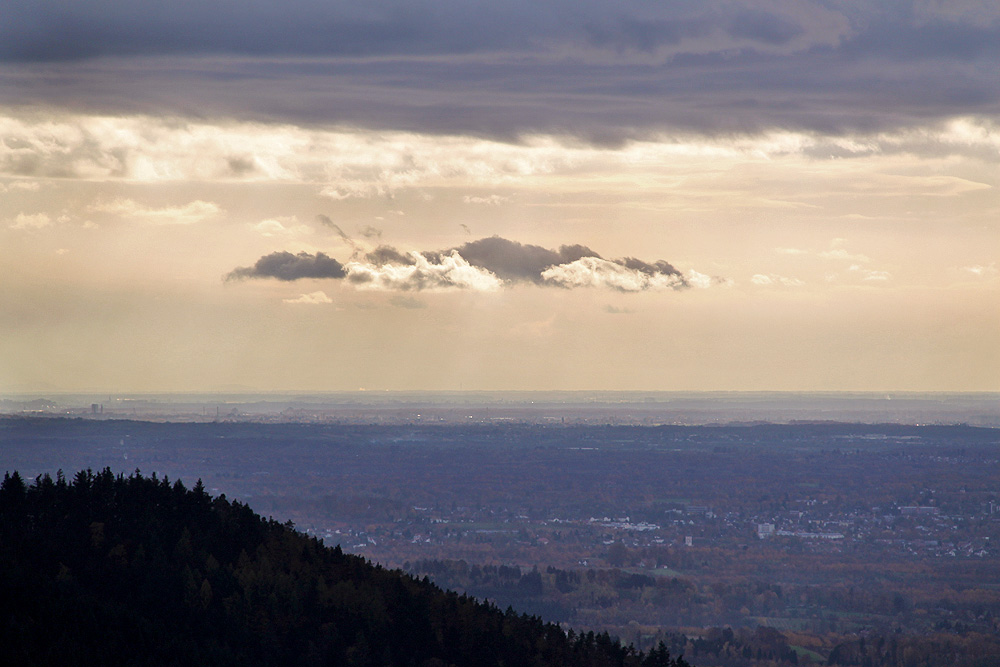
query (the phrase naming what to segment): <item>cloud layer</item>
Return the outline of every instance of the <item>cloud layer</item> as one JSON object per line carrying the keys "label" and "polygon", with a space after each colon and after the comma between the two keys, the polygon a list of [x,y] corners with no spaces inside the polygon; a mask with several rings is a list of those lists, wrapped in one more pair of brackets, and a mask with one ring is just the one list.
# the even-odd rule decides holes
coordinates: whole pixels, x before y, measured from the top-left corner
{"label": "cloud layer", "polygon": [[[544,179],[564,178],[561,188],[578,188],[579,175],[613,170],[622,174],[667,173],[690,169],[693,163],[777,161],[797,158],[830,163],[836,160],[873,160],[901,156],[928,158],[958,156],[991,163],[1000,163],[1000,121],[982,117],[957,118],[935,125],[889,132],[864,132],[838,137],[788,131],[708,137],[682,134],[656,136],[611,148],[583,144],[568,137],[532,136],[513,143],[478,138],[227,121],[146,116],[110,116],[0,108],[0,177],[154,183],[177,182],[241,183],[314,183],[324,195],[336,200],[392,197],[407,189],[456,185],[466,188],[529,188]],[[989,186],[939,173],[923,185],[928,194],[947,196]],[[907,191],[913,184],[902,175],[885,175],[869,189]],[[109,200],[101,206],[149,218],[152,213],[127,200]],[[463,203],[511,204],[504,196],[477,197],[466,193],[462,196]],[[207,215],[214,212],[195,202],[201,208],[170,213]],[[321,216],[318,221],[338,234],[335,223]],[[0,98],[5,89],[0,75]]]}
{"label": "cloud layer", "polygon": [[512,0],[476,4],[461,0],[414,0],[369,2],[362,5],[344,0],[295,0],[285,3],[242,3],[231,0],[206,0],[196,3],[136,3],[125,0],[96,0],[86,3],[52,0],[42,7],[31,0],[9,0],[6,19],[0,28],[0,58],[13,61],[67,61],[106,56],[219,53],[244,55],[431,56],[523,51],[538,52],[553,48],[644,54],[723,52],[739,48],[782,53],[826,47],[833,51],[858,55],[875,54],[888,58],[970,58],[998,52],[996,8],[981,2],[950,2],[946,9],[935,3],[914,0],[891,3],[772,0],[764,2],[708,0],[697,3],[651,3],[634,0],[609,3],[598,0],[548,0],[542,4]]}
{"label": "cloud layer", "polygon": [[[185,113],[191,108],[208,109],[233,117],[347,124],[362,127],[512,138],[527,133],[566,133],[609,142],[659,131],[752,132],[777,127],[834,134],[915,126],[961,115],[997,116],[1000,82],[994,74],[1000,55],[1000,11],[994,3],[909,1],[832,3],[821,0],[720,0],[695,3],[580,0],[465,2],[461,0],[352,3],[302,0],[285,5],[212,0],[196,3],[138,3],[114,0],[88,2],[11,0],[0,26],[0,104],[47,103],[109,110]],[[236,159],[233,170],[256,167]],[[350,190],[334,189],[330,196],[349,196]]]}
{"label": "cloud layer", "polygon": [[693,286],[705,287],[712,283],[709,277],[693,272],[691,281],[670,264],[661,260],[651,263],[630,257],[608,260],[584,245],[564,245],[555,250],[493,236],[473,241],[448,250],[406,253],[387,245],[377,247],[360,258],[342,264],[324,254],[277,252],[261,257],[253,266],[236,268],[227,275],[227,280],[270,278],[289,281],[307,278],[343,279],[360,289],[401,291],[450,290],[495,291],[507,285],[523,283],[566,288],[591,287],[627,292],[654,290],[675,290]]}

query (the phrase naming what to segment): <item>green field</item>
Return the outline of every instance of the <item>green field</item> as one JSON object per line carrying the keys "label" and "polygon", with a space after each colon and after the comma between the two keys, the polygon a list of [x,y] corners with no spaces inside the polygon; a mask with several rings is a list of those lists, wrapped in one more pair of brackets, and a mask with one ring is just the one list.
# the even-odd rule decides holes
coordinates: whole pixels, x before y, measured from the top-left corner
{"label": "green field", "polygon": [[791,649],[795,651],[800,658],[808,656],[815,662],[822,664],[826,662],[826,658],[814,651],[798,646],[790,646]]}

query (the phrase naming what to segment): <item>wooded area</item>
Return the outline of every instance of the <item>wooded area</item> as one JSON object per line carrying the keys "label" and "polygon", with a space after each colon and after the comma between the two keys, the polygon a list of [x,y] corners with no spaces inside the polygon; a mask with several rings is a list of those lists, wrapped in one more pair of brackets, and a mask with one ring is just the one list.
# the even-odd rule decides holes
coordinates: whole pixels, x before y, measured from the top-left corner
{"label": "wooded area", "polygon": [[572,665],[600,667],[687,667],[661,647],[643,654],[612,640],[607,634],[575,634],[510,609],[506,611],[347,554],[294,531],[292,526],[261,518],[243,504],[207,494],[200,481],[190,490],[166,478],[116,475],[107,469],[98,473],[83,470],[72,478],[41,476],[27,486],[18,473],[6,474],[0,492],[0,645],[7,665],[396,665],[438,667],[449,665]]}

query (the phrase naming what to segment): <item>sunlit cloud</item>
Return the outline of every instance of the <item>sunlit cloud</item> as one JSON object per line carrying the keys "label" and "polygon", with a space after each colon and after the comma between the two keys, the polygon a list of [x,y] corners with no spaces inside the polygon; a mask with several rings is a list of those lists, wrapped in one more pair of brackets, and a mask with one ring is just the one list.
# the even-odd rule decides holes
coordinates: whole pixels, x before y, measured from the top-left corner
{"label": "sunlit cloud", "polygon": [[307,294],[303,294],[298,297],[283,299],[284,302],[290,304],[317,305],[334,303],[323,291],[316,291]]}
{"label": "sunlit cloud", "polygon": [[157,208],[145,206],[127,198],[118,198],[108,201],[97,202],[89,206],[88,210],[95,212],[114,214],[123,218],[140,221],[151,224],[171,224],[184,225],[197,223],[218,215],[221,210],[219,206],[213,203],[200,200],[193,201],[183,205]]}
{"label": "sunlit cloud", "polygon": [[[591,145],[570,137],[525,134],[515,143],[458,135],[445,136],[396,131],[298,127],[289,125],[128,116],[105,117],[64,113],[36,116],[9,112],[0,115],[0,176],[119,181],[142,183],[195,181],[206,182],[314,183],[321,195],[335,201],[389,197],[411,188],[508,186],[571,189],[603,183],[608,190],[621,186],[623,176],[681,174],[680,167],[713,173],[725,164],[824,164],[829,158],[816,156],[814,149],[828,139],[813,133],[785,131],[709,136],[690,134],[660,134],[611,146]],[[921,146],[902,141],[915,131],[901,129],[898,135],[881,133],[862,140],[882,147],[872,154],[877,160],[908,155],[934,159],[950,153],[967,153],[970,157],[1000,162],[1000,152],[991,123],[983,119],[968,118],[923,130]],[[955,196],[990,188],[991,184],[956,175],[881,173],[869,171],[869,178],[851,183],[850,190],[893,196],[916,193],[934,196]],[[465,195],[464,203],[491,205],[506,201],[505,195]],[[770,204],[803,206],[803,202],[770,199]],[[666,181],[659,187],[674,191],[683,181]],[[887,149],[898,143],[907,147],[897,154]]]}
{"label": "sunlit cloud", "polygon": [[462,201],[467,204],[476,204],[481,205],[494,206],[509,202],[511,198],[495,194],[486,196],[464,196]]}
{"label": "sunlit cloud", "polygon": [[978,278],[989,278],[996,277],[999,273],[996,263],[991,263],[987,265],[980,264],[962,267],[961,268],[962,271]]}
{"label": "sunlit cloud", "polygon": [[0,183],[0,193],[13,192],[36,192],[41,189],[41,183],[37,181],[18,180],[7,183]]}
{"label": "sunlit cloud", "polygon": [[775,286],[792,287],[800,287],[806,284],[803,280],[796,278],[783,276],[772,274],[754,274],[750,280],[753,285],[763,287]]}
{"label": "sunlit cloud", "polygon": [[860,277],[862,281],[869,282],[885,282],[891,279],[892,275],[889,271],[868,269],[856,264],[849,267],[848,271]]}
{"label": "sunlit cloud", "polygon": [[651,274],[610,261],[595,257],[584,257],[570,263],[551,267],[540,274],[546,283],[568,288],[585,287],[607,288],[625,292],[636,292],[650,290],[678,289],[687,285],[681,276],[674,274],[657,273]]}
{"label": "sunlit cloud", "polygon": [[48,226],[52,224],[52,220],[47,214],[43,213],[31,214],[19,213],[8,226],[12,229],[20,230],[33,229],[40,229]]}
{"label": "sunlit cloud", "polygon": [[490,272],[473,266],[456,252],[454,252],[433,263],[418,253],[411,253],[412,264],[388,263],[380,265],[358,262],[347,262],[344,267],[347,274],[346,279],[360,290],[428,290],[432,291],[449,290],[468,290],[486,292],[495,291],[501,288],[503,282]]}
{"label": "sunlit cloud", "polygon": [[285,237],[305,233],[309,231],[308,227],[299,223],[298,219],[294,216],[286,216],[275,218],[268,218],[257,223],[252,227],[264,237]]}

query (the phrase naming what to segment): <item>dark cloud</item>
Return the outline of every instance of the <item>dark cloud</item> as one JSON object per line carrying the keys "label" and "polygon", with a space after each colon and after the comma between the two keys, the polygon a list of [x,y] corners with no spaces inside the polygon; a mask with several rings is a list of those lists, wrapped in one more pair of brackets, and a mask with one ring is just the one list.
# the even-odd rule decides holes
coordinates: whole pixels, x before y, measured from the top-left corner
{"label": "dark cloud", "polygon": [[681,272],[666,261],[659,260],[651,264],[635,258],[627,257],[614,261],[627,268],[635,270],[646,275],[651,275],[660,274],[682,276]]}
{"label": "dark cloud", "polygon": [[554,250],[535,245],[525,244],[495,236],[470,242],[454,248],[436,253],[424,253],[428,258],[436,257],[456,251],[472,265],[489,271],[503,280],[513,282],[523,281],[539,284],[555,284],[542,275],[546,270],[556,266],[567,265],[585,258],[595,258],[649,276],[675,276],[681,286],[686,285],[681,272],[668,263],[661,260],[651,263],[630,257],[620,259],[606,260],[598,253],[587,246],[576,244],[562,246]]}
{"label": "dark cloud", "polygon": [[545,4],[514,0],[492,3],[470,3],[463,0],[446,0],[398,2],[378,1],[358,3],[347,0],[289,0],[283,3],[247,3],[236,0],[203,0],[199,2],[137,3],[126,0],[92,0],[83,4],[72,0],[50,0],[41,6],[34,0],[8,0],[0,30],[0,58],[15,61],[63,61],[112,55],[198,54],[382,56],[391,55],[465,54],[535,46],[554,39],[571,42],[578,38],[584,27],[617,19],[601,2],[592,0],[549,0]]}
{"label": "dark cloud", "polygon": [[841,54],[855,58],[873,57],[888,58],[904,61],[932,61],[937,60],[968,61],[984,57],[994,59],[1000,54],[1000,20],[995,16],[992,24],[964,24],[951,21],[934,20],[913,26],[907,26],[902,30],[893,22],[882,20],[848,40],[838,49]]}
{"label": "dark cloud", "polygon": [[257,170],[255,162],[252,158],[242,157],[231,157],[227,159],[227,165],[232,176],[239,177],[243,177],[252,174]]}
{"label": "dark cloud", "polygon": [[226,276],[226,280],[236,280],[258,278],[274,278],[284,281],[292,281],[307,278],[324,278],[343,279],[346,275],[343,264],[319,251],[314,255],[304,252],[296,254],[284,251],[264,255],[251,267],[237,267]]}
{"label": "dark cloud", "polygon": [[382,235],[382,230],[370,225],[368,225],[359,232],[365,238],[369,239],[378,238],[380,239]]}
{"label": "dark cloud", "polygon": [[731,25],[728,32],[732,36],[774,45],[785,44],[804,33],[802,26],[795,22],[768,12],[746,9],[738,12]]}
{"label": "dark cloud", "polygon": [[[353,3],[342,0],[294,0],[285,4],[208,0],[197,3],[137,3],[124,0],[54,1],[8,0],[0,26],[0,63],[60,62],[58,66],[9,65],[0,69],[0,104],[57,103],[101,111],[191,114],[218,113],[234,117],[490,136],[513,140],[532,132],[571,133],[595,142],[612,142],[663,130],[687,130],[710,133],[751,132],[775,127],[831,133],[888,129],[961,114],[1000,114],[1000,7],[986,3],[934,13],[915,2],[773,3],[765,12],[752,2],[657,3],[566,0],[471,3],[458,0]],[[251,165],[236,157],[231,167],[237,172]],[[77,67],[70,61],[105,56]],[[20,174],[41,168],[25,163]]]}
{"label": "dark cloud", "polygon": [[436,258],[456,250],[471,265],[485,269],[505,281],[524,281],[542,283],[541,273],[551,266],[568,263],[587,256],[600,257],[597,253],[587,247],[579,245],[563,246],[556,250],[547,249],[537,245],[523,244],[496,236],[469,242],[455,248],[434,253],[424,253],[429,258]]}
{"label": "dark cloud", "polygon": [[710,33],[713,27],[711,19],[705,18],[678,20],[619,18],[605,23],[588,23],[583,26],[589,44],[599,47],[611,48],[618,52],[633,51],[644,53],[652,53],[662,46],[679,44],[685,38],[703,37]]}
{"label": "dark cloud", "polygon": [[388,264],[414,265],[415,261],[411,255],[402,252],[390,246],[382,245],[365,255],[365,260],[370,263],[377,266],[382,266]]}
{"label": "dark cloud", "polygon": [[319,222],[325,226],[329,227],[335,231],[341,239],[350,245],[355,245],[355,242],[335,223],[328,216],[321,214],[315,216]]}
{"label": "dark cloud", "polygon": [[[777,47],[802,37],[800,53],[820,44],[861,56],[891,52],[907,57],[972,57],[997,54],[1000,9],[987,3],[977,10],[935,12],[909,0],[889,3],[873,0],[847,4],[790,2],[764,11],[753,1],[682,3],[652,3],[641,0],[548,0],[544,3],[515,0],[476,4],[461,0],[427,0],[354,2],[347,0],[290,0],[284,3],[247,3],[236,0],[201,0],[197,2],[137,3],[132,0],[46,0],[7,0],[0,28],[0,60],[11,62],[53,62],[112,56],[238,54],[248,56],[307,56],[362,57],[547,53],[557,46],[604,50],[610,53],[655,53],[663,47],[683,47],[680,53],[732,53],[737,40]],[[850,26],[850,34],[830,36],[829,25],[841,23]]]}

